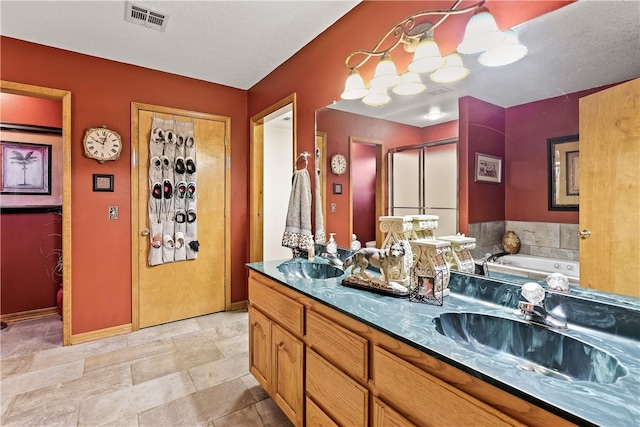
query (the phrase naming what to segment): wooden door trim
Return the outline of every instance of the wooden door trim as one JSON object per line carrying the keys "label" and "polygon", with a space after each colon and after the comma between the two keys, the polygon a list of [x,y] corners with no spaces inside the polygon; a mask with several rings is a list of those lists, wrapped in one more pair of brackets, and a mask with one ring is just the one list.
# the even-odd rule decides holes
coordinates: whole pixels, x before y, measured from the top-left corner
{"label": "wooden door trim", "polygon": [[71,91],[50,88],[0,80],[0,92],[18,95],[61,101],[62,105],[63,168],[62,195],[62,232],[63,284],[63,334],[62,338],[63,346],[72,345],[72,306],[71,302],[72,294],[72,277],[71,270],[72,266],[71,209],[71,197],[72,193],[71,180]]}
{"label": "wooden door trim", "polygon": [[292,104],[293,128],[292,132],[293,148],[293,157],[294,165],[297,154],[297,122],[296,93],[293,93],[251,117],[250,122],[250,167],[249,190],[250,194],[249,201],[249,220],[250,224],[249,235],[249,262],[262,261],[263,255],[264,207],[263,202],[264,186],[263,177],[264,169],[263,165],[264,159],[264,121],[265,117],[289,104]]}
{"label": "wooden door trim", "polygon": [[141,143],[138,139],[139,125],[138,117],[141,110],[206,120],[224,122],[225,128],[224,146],[225,154],[225,194],[224,198],[225,244],[225,268],[224,277],[225,311],[231,310],[231,256],[230,252],[231,232],[230,216],[229,212],[230,206],[230,190],[231,186],[230,171],[231,157],[230,153],[231,117],[168,107],[136,102],[131,102],[131,212],[132,274],[131,278],[132,302],[132,331],[140,330],[139,307],[139,276],[140,266],[138,262],[138,255],[140,250],[138,225],[139,221],[139,185],[138,170],[139,166],[137,154]]}
{"label": "wooden door trim", "polygon": [[[327,151],[327,133],[322,131],[316,131],[316,149],[320,149],[320,155],[318,161],[320,165],[315,165],[314,171],[319,170],[320,172],[320,182],[322,210],[322,216],[325,228],[325,234],[326,236],[327,212],[327,206],[326,202],[327,190]],[[315,184],[315,176],[314,178],[314,186]],[[317,190],[314,194],[318,194]],[[313,200],[316,204],[317,201]]]}
{"label": "wooden door trim", "polygon": [[[384,202],[385,198],[384,189],[384,185],[386,170],[386,165],[384,161],[383,147],[384,149],[384,141],[380,140],[350,136],[349,139],[349,162],[350,166],[349,177],[349,240],[353,233],[353,204],[352,189],[353,175],[352,171],[353,157],[353,143],[360,143],[374,144],[376,152],[376,167],[379,171],[376,175],[376,198],[375,202],[376,222],[380,216],[384,216]],[[382,231],[376,226],[376,247],[380,247],[382,243]]]}

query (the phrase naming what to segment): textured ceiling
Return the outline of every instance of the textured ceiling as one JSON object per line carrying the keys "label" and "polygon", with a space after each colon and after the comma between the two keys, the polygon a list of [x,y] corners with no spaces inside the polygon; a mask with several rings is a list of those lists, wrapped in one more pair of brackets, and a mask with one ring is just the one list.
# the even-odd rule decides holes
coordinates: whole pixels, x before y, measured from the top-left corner
{"label": "textured ceiling", "polygon": [[[249,89],[356,5],[357,0],[317,1],[136,1],[132,2],[168,15],[167,30],[162,32],[125,22],[125,1],[10,1],[0,0],[0,33],[6,36],[243,89]],[[394,94],[391,104],[383,107],[369,107],[358,101],[341,101],[332,107],[421,127],[458,118],[457,98],[469,95],[503,107],[508,107],[633,78],[640,76],[640,1],[582,0],[520,25],[516,29],[522,43],[528,47],[529,55],[517,63],[499,68],[484,67],[477,64],[476,55],[465,56],[465,65],[472,71],[468,78],[458,83],[437,84],[422,76],[428,90],[420,95],[400,98]],[[447,115],[438,121],[430,122],[422,118],[432,106],[439,106]]]}
{"label": "textured ceiling", "polygon": [[288,59],[357,4],[360,0],[311,1],[132,1],[137,5],[168,15],[166,31],[161,32],[125,21],[126,1],[9,1],[1,0],[0,5],[0,31],[2,35],[85,54],[181,75],[247,90]]}
{"label": "textured ceiling", "polygon": [[[421,78],[427,86],[427,91],[418,95],[402,97],[392,94],[392,102],[382,107],[370,107],[359,101],[340,101],[331,108],[399,122],[421,127],[458,118],[458,98],[468,95],[505,108],[630,79],[640,77],[640,1],[581,0],[525,23],[515,28],[521,43],[528,47],[528,55],[518,62],[502,67],[484,67],[477,62],[477,55],[463,55],[464,63],[471,71],[470,76],[459,82],[447,84],[434,83],[425,75]],[[432,106],[439,106],[447,115],[438,121],[428,121],[424,117]]]}

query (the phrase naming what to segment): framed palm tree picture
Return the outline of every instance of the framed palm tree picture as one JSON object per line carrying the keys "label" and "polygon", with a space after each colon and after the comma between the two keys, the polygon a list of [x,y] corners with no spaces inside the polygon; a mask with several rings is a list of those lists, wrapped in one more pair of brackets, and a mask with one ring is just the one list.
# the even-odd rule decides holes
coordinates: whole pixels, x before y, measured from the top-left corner
{"label": "framed palm tree picture", "polygon": [[2,167],[2,181],[0,185],[2,194],[43,195],[51,195],[51,170],[52,166],[51,153],[52,145],[6,141],[1,141]]}

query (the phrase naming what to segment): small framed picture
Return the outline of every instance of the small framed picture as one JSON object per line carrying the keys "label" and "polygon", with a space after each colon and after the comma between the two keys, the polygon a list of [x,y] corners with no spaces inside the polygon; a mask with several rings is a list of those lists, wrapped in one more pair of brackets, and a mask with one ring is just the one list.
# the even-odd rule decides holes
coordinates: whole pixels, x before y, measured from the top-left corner
{"label": "small framed picture", "polygon": [[442,289],[442,273],[429,267],[413,267],[411,270],[411,285],[409,297],[410,301],[442,306],[444,293]]}
{"label": "small framed picture", "polygon": [[110,174],[93,174],[93,192],[114,192],[114,175]]}
{"label": "small framed picture", "polygon": [[475,182],[496,183],[501,183],[502,171],[502,158],[480,153],[476,153],[475,164]]}
{"label": "small framed picture", "polygon": [[334,183],[333,186],[333,194],[342,194],[342,184],[338,183]]}

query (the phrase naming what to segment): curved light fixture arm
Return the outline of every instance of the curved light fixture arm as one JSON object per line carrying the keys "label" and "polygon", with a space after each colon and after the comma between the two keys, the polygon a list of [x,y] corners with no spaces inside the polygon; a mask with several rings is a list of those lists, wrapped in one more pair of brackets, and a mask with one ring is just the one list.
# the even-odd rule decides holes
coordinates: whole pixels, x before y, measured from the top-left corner
{"label": "curved light fixture arm", "polygon": [[[486,0],[482,0],[475,4],[461,9],[456,9],[462,0],[457,0],[450,9],[431,10],[418,12],[411,15],[405,18],[391,28],[380,40],[372,50],[359,49],[352,52],[348,55],[345,61],[345,67],[348,69],[356,69],[360,67],[373,57],[380,57],[396,48],[401,43],[408,43],[408,40],[418,40],[424,32],[416,34],[409,34],[415,25],[415,19],[426,16],[437,15],[442,15],[439,20],[428,28],[427,32],[432,32],[451,15],[457,15],[467,13],[482,7]],[[391,35],[397,39],[391,46],[383,50],[379,50],[382,45]],[[365,55],[364,59],[354,66],[349,65],[350,60],[356,55]]]}

